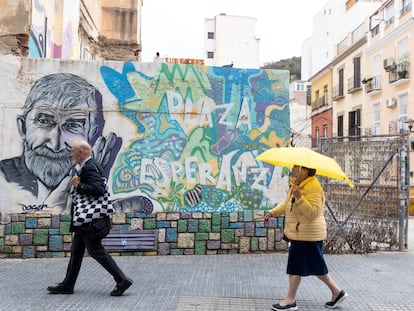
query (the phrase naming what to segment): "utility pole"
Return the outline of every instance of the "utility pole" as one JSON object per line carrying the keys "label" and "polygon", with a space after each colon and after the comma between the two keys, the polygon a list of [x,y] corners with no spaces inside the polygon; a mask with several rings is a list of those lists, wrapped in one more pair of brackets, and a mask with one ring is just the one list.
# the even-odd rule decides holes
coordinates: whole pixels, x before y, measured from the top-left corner
{"label": "utility pole", "polygon": [[410,130],[400,129],[400,192],[399,197],[400,201],[399,210],[399,250],[401,251],[405,250],[407,246],[407,242],[405,236],[405,219],[408,212],[409,192],[409,181],[410,179],[409,174],[410,170],[409,155],[409,142]]}

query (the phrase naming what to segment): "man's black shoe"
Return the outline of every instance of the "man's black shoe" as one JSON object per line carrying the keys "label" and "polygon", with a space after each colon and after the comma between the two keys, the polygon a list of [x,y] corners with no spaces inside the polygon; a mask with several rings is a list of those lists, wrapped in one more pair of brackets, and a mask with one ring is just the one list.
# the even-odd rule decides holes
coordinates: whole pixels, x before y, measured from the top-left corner
{"label": "man's black shoe", "polygon": [[132,280],[127,278],[128,279],[121,281],[123,282],[118,283],[114,289],[111,293],[111,296],[122,296],[125,291],[133,284],[133,282]]}
{"label": "man's black shoe", "polygon": [[61,283],[60,283],[55,286],[48,286],[47,289],[51,294],[73,294],[74,292],[73,288],[70,288],[66,287]]}

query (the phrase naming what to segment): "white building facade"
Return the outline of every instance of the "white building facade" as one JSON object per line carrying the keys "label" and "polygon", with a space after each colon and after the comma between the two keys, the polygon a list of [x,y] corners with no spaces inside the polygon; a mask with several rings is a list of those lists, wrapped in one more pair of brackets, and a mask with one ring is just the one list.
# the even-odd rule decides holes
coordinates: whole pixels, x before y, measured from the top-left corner
{"label": "white building facade", "polygon": [[228,66],[240,68],[260,68],[259,49],[260,39],[255,37],[256,18],[221,14],[212,19],[205,19],[205,32],[204,57],[206,66]]}
{"label": "white building facade", "polygon": [[304,41],[302,48],[302,61],[301,70],[302,72],[301,79],[306,81],[333,60],[338,54],[338,47],[340,48],[341,42],[346,39],[349,33],[364,23],[365,19],[380,7],[386,1],[382,0],[368,0],[364,1],[348,0],[329,0],[319,11],[313,18],[312,36]]}

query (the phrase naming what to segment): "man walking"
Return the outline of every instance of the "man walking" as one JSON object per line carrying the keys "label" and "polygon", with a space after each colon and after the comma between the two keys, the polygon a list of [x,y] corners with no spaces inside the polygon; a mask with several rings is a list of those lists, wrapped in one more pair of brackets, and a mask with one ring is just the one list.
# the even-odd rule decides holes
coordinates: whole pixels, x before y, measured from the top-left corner
{"label": "man walking", "polygon": [[[74,232],[71,250],[71,256],[64,281],[54,286],[50,286],[46,289],[53,294],[73,294],[75,285],[81,266],[86,247],[90,256],[100,263],[114,278],[116,285],[114,289],[111,293],[112,296],[120,296],[133,284],[132,280],[125,275],[102,245],[101,239],[96,236],[91,222],[75,226],[73,220],[73,206],[72,209],[72,218],[71,231]],[[78,174],[72,177],[72,185],[76,194],[85,195],[93,199],[104,195],[106,185],[102,167],[92,156],[92,148],[86,141],[82,140],[73,142],[71,153],[71,157],[74,162],[80,166],[80,170]]]}

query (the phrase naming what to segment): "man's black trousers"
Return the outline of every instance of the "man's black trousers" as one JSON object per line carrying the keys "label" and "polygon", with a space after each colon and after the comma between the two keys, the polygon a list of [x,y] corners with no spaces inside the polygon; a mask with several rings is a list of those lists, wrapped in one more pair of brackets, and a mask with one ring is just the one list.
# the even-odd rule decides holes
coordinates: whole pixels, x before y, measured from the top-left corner
{"label": "man's black trousers", "polygon": [[90,224],[85,224],[78,228],[75,229],[71,248],[71,257],[67,269],[66,277],[62,283],[65,287],[73,289],[74,287],[79,273],[86,248],[90,256],[98,262],[113,276],[115,281],[119,283],[128,278],[125,275],[118,266],[112,257],[108,253],[103,246],[100,239],[96,237]]}

